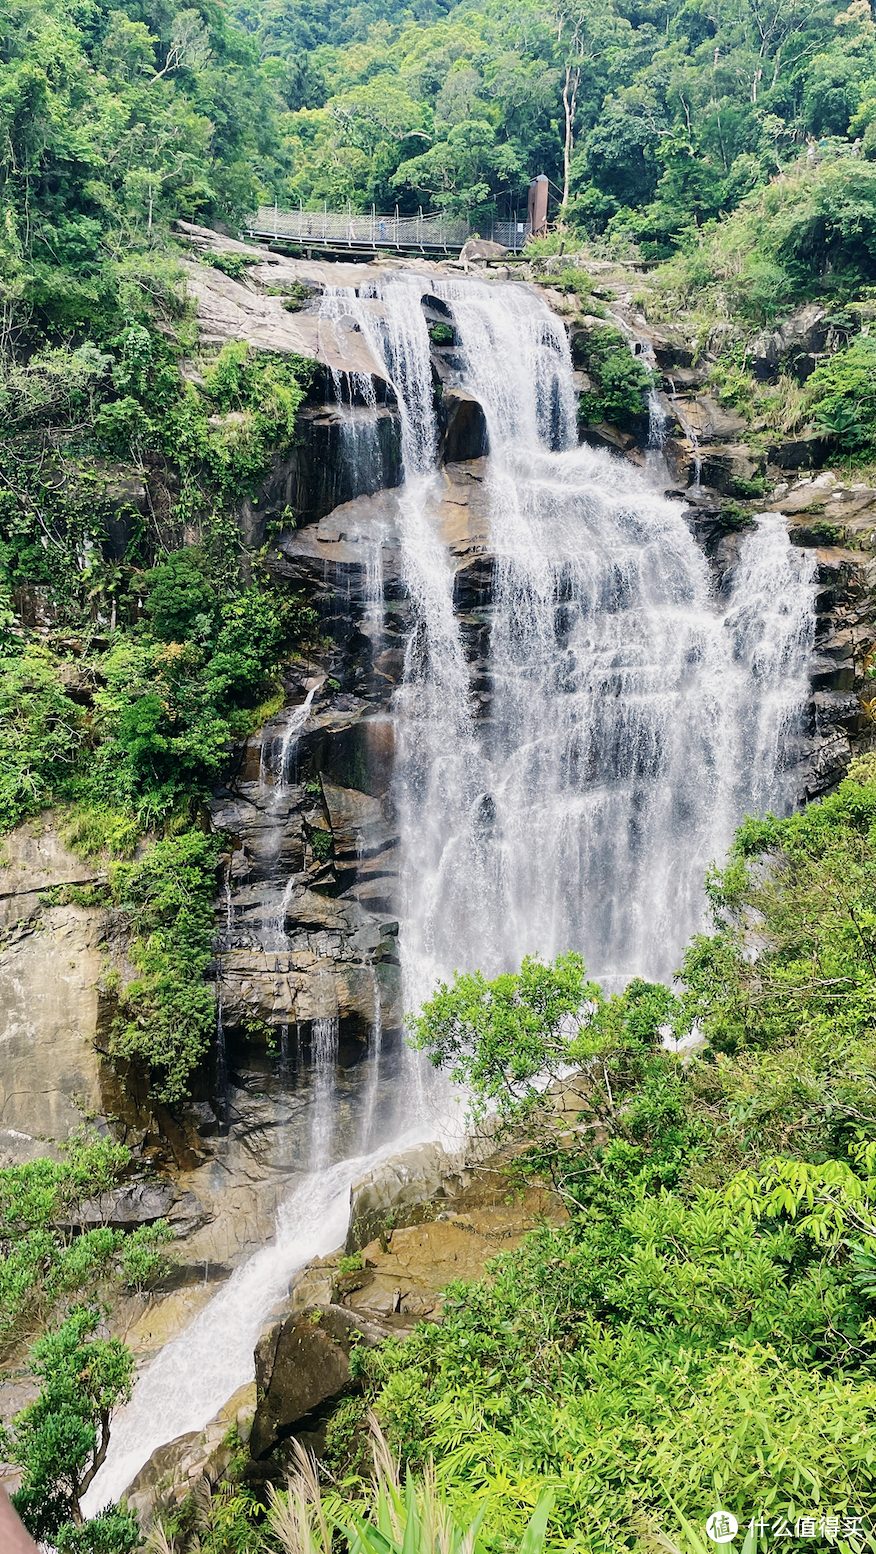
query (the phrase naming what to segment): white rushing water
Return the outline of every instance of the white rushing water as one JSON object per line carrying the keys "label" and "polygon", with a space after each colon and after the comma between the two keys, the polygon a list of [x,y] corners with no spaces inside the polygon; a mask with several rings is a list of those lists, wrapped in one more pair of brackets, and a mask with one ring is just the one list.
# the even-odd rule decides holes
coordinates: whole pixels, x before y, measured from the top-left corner
{"label": "white rushing water", "polygon": [[604,453],[576,446],[576,402],[568,344],[562,325],[528,288],[467,280],[434,282],[432,289],[452,310],[461,364],[458,383],[485,407],[489,436],[490,547],[495,563],[491,602],[477,615],[489,626],[488,711],[475,722],[464,628],[454,609],[454,567],[440,534],[436,508],[445,490],[435,470],[436,431],[422,279],[397,275],[369,287],[367,297],[339,293],[332,306],[353,317],[375,351],[382,351],[399,399],[407,483],[401,498],[400,538],[416,622],[408,643],[405,682],[395,699],[398,728],[396,795],[402,830],[401,950],[410,1006],[455,969],[479,967],[488,975],[517,966],[524,954],[578,949],[603,983],[616,986],[632,975],[671,978],[686,940],[702,921],[704,868],[724,854],[736,824],[749,811],[787,811],[796,799],[794,773],[813,637],[814,557],[791,547],[782,517],[766,514],[743,539],[730,597],[723,610],[715,600],[709,569],[678,504],[654,494],[653,481]]}
{"label": "white rushing water", "polygon": [[[399,493],[399,540],[413,620],[393,709],[397,730],[395,788],[402,856],[399,941],[409,1009],[457,969],[481,968],[488,976],[518,966],[524,954],[580,950],[591,972],[612,987],[634,975],[671,978],[686,939],[703,921],[703,870],[722,855],[744,813],[791,808],[814,625],[814,555],[790,547],[783,518],[765,513],[742,539],[729,597],[721,604],[680,504],[655,495],[653,467],[645,476],[606,454],[576,446],[576,403],[566,331],[535,294],[520,286],[436,279],[433,290],[451,307],[458,338],[459,384],[485,407],[490,447],[487,477],[493,571],[489,601],[465,615],[455,607],[456,565],[442,537],[439,506],[448,489],[436,462],[439,438],[421,277],[394,275],[355,292],[337,289],[323,303],[338,332],[358,327],[387,366],[400,408],[405,484]],[[253,1347],[262,1322],[304,1262],[339,1245],[345,1235],[350,1182],[383,1153],[438,1131],[427,1118],[421,1066],[410,1054],[402,1068],[397,1126],[416,1130],[370,1156],[330,1165],[337,1021],[315,1021],[312,1037],[311,1176],[299,1182],[279,1213],[275,1241],[241,1267],[186,1332],[165,1348],[138,1383],[131,1403],[114,1425],[109,1457],[86,1498],[91,1513],[123,1490],[156,1445],[202,1425],[253,1372]],[[375,399],[369,383],[336,383],[350,458],[376,459],[376,435],[366,419]],[[371,1076],[364,1095],[360,1148],[372,1143],[383,1027],[376,973]],[[382,582],[378,545],[366,568],[365,617],[370,629],[379,630]],[[280,758],[281,790],[313,692],[289,724]],[[479,696],[473,697],[472,642],[489,639]],[[271,943],[286,943],[281,919],[271,924]]]}
{"label": "white rushing water", "polygon": [[210,1303],[180,1336],[164,1347],[137,1384],[131,1403],[114,1418],[109,1456],[83,1499],[84,1514],[91,1516],[121,1495],[155,1448],[185,1432],[202,1428],[238,1388],[253,1378],[253,1350],[262,1325],[274,1306],[286,1295],[290,1276],[312,1258],[327,1254],[343,1242],[347,1229],[351,1183],[390,1151],[418,1141],[423,1134],[414,1132],[374,1153],[318,1170],[299,1182],[278,1213],[275,1239],[235,1272]]}

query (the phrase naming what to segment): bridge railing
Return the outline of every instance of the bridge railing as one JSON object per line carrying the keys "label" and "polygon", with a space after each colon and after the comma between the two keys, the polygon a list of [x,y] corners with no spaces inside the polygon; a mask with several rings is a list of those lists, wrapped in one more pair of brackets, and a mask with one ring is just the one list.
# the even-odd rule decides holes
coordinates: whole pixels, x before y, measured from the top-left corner
{"label": "bridge railing", "polygon": [[[334,213],[326,211],[282,210],[276,207],[260,207],[246,224],[246,231],[253,237],[287,239],[303,245],[360,248],[365,247],[441,249],[447,251],[458,251],[472,234],[468,220],[449,218],[443,215],[418,215],[381,214],[373,210],[363,213]],[[515,252],[522,248],[531,229],[527,222],[497,222],[492,225],[489,233],[481,234]]]}
{"label": "bridge railing", "polygon": [[442,216],[402,216],[372,212],[339,214],[330,212],[282,211],[275,207],[261,207],[248,222],[247,229],[254,236],[283,238],[307,244],[356,248],[364,246],[386,247],[459,249],[471,234],[467,220],[452,220]]}

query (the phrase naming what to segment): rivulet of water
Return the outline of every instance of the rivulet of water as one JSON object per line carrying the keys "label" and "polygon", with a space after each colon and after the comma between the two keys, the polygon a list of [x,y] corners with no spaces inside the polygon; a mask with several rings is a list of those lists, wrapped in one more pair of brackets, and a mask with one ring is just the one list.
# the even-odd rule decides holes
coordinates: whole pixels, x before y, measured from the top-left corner
{"label": "rivulet of water", "polygon": [[277,1215],[275,1240],[238,1269],[183,1334],[164,1347],[138,1382],[132,1400],[113,1421],[110,1454],[82,1501],[85,1514],[90,1517],[122,1494],[154,1449],[188,1431],[202,1429],[233,1393],[254,1376],[253,1350],[264,1320],[286,1293],[291,1275],[311,1259],[334,1250],[344,1239],[348,1221],[351,1184],[393,1148],[405,1147],[422,1136],[414,1132],[375,1152],[315,1171],[298,1182]]}

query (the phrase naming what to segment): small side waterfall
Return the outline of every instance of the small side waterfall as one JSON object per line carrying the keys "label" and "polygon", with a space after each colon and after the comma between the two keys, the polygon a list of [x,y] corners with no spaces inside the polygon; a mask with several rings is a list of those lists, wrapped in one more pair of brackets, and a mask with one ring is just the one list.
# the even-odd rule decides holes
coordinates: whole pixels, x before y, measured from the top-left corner
{"label": "small side waterfall", "polygon": [[311,1061],[314,1089],[311,1135],[311,1158],[314,1169],[324,1169],[331,1156],[331,1143],[333,1127],[333,1106],[335,1090],[335,1074],[338,1058],[339,1024],[337,1017],[326,1017],[313,1020],[311,1034]]}

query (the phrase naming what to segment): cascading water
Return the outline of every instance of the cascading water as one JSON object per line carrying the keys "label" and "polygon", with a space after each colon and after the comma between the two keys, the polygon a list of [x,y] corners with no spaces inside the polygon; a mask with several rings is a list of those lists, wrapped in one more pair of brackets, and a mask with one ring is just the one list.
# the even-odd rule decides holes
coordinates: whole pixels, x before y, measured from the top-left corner
{"label": "cascading water", "polygon": [[314,1088],[311,1142],[311,1157],[314,1168],[323,1169],[330,1159],[333,1116],[334,1082],[338,1057],[339,1025],[337,1017],[325,1017],[312,1021],[311,1048],[311,1063],[314,1079]]}
{"label": "cascading water", "polygon": [[454,574],[435,521],[435,426],[421,280],[394,276],[343,302],[375,350],[382,351],[400,403],[407,482],[400,504],[400,536],[416,622],[408,643],[405,682],[395,699],[399,733],[396,795],[402,831],[402,956],[410,1006],[456,968],[478,966],[490,975],[517,965],[525,953],[580,949],[594,975],[613,986],[633,975],[671,977],[686,939],[702,918],[704,868],[723,851],[746,810],[787,809],[795,798],[793,769],[813,633],[813,559],[790,546],[782,519],[766,515],[744,540],[726,615],[714,603],[708,568],[678,505],[656,497],[640,475],[607,455],[575,446],[576,404],[566,332],[539,299],[523,287],[441,279],[430,288],[452,309],[461,361],[459,384],[481,403],[487,416],[494,579],[488,607],[490,699],[488,716],[474,722],[463,636],[453,605]]}
{"label": "cascading water", "polygon": [[[441,279],[429,285],[451,308],[459,341],[460,385],[482,403],[488,424],[492,575],[489,601],[468,620],[489,631],[487,715],[474,716],[465,628],[454,608],[455,567],[441,538],[436,512],[445,488],[436,466],[438,432],[421,277],[395,275],[359,291],[332,292],[323,305],[328,319],[351,319],[386,366],[399,404],[405,477],[397,505],[403,572],[414,618],[393,710],[397,729],[395,791],[402,853],[399,943],[409,1009],[456,969],[479,967],[488,975],[517,966],[524,954],[581,950],[592,973],[613,986],[633,975],[669,977],[702,915],[704,866],[721,856],[745,811],[790,808],[813,636],[814,556],[790,548],[783,519],[766,513],[743,538],[729,600],[722,612],[680,506],[659,498],[643,476],[607,455],[575,446],[576,405],[566,333],[539,299],[523,287]],[[331,1164],[331,1095],[338,1022],[326,1019],[312,1026],[312,1159],[323,1167],[297,1186],[278,1216],[276,1241],[239,1270],[186,1332],[153,1362],[115,1428],[107,1462],[88,1493],[91,1512],[121,1492],[152,1449],[183,1431],[199,1428],[253,1371],[252,1348],[261,1323],[306,1258],[339,1245],[346,1227],[349,1186],[368,1159]],[[366,1149],[373,1129],[376,1091],[369,1080],[359,1138]],[[382,1021],[377,980],[371,1062],[380,1056]],[[422,1104],[412,1065],[403,1077],[410,1112]],[[379,613],[381,587],[373,565],[365,612]],[[419,1137],[435,1137],[435,1125],[423,1117]]]}

